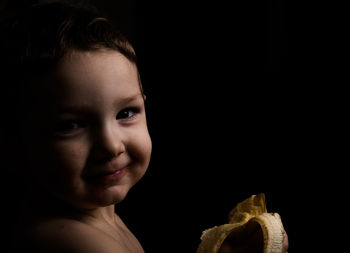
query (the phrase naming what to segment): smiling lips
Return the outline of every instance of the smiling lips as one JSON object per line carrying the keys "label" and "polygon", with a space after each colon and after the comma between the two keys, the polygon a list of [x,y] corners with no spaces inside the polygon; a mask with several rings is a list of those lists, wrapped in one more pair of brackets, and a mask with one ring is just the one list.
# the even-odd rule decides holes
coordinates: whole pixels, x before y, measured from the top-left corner
{"label": "smiling lips", "polygon": [[120,179],[121,178],[124,176],[128,169],[128,167],[123,167],[125,168],[118,169],[111,172],[105,172],[98,174],[94,176],[90,176],[86,177],[87,180],[92,183],[96,185],[109,186],[116,184]]}

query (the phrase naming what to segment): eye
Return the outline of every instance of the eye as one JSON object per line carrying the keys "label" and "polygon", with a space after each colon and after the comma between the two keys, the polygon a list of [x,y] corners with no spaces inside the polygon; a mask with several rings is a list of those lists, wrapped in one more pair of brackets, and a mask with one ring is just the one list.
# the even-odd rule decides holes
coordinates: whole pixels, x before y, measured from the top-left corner
{"label": "eye", "polygon": [[138,109],[136,108],[127,108],[122,110],[117,114],[116,119],[128,119],[133,118],[138,111]]}
{"label": "eye", "polygon": [[59,122],[56,126],[55,130],[57,131],[55,132],[68,132],[75,131],[84,127],[85,127],[85,124],[81,121],[71,120],[67,120],[65,121]]}

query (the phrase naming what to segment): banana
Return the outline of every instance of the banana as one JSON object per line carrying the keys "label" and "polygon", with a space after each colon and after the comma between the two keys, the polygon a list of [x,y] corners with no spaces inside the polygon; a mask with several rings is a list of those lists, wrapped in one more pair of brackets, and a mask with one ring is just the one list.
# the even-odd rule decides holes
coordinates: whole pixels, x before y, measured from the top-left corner
{"label": "banana", "polygon": [[265,199],[265,195],[262,193],[257,195],[253,195],[249,198],[241,202],[233,209],[231,211],[228,216],[228,224],[213,227],[203,231],[197,253],[218,253],[225,240],[230,236],[230,240],[234,241],[241,240],[240,238],[244,238],[244,234],[248,234],[254,231],[258,231],[261,227],[263,238],[263,253],[283,253],[283,243],[285,232],[279,213],[268,213],[266,209]]}

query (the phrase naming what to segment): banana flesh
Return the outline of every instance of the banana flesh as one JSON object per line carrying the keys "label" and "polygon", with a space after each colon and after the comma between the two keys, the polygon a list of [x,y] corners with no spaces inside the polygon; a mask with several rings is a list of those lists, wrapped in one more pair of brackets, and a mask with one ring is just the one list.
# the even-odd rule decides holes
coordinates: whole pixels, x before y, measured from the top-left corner
{"label": "banana flesh", "polygon": [[218,253],[223,243],[228,236],[242,235],[248,231],[253,225],[261,228],[263,236],[263,253],[283,253],[283,243],[285,231],[280,217],[278,213],[268,213],[266,209],[265,199],[265,195],[263,194],[253,195],[249,198],[241,202],[233,209],[231,211],[228,216],[228,224],[213,227],[202,232],[201,241],[196,253]]}

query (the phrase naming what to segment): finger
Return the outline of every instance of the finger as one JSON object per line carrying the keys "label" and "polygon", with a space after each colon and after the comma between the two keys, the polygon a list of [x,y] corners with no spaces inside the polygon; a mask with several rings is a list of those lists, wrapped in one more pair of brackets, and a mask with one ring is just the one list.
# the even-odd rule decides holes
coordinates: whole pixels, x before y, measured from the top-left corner
{"label": "finger", "polygon": [[282,248],[284,253],[288,253],[287,251],[289,247],[289,242],[287,233],[284,231],[283,236],[284,239],[283,240]]}

